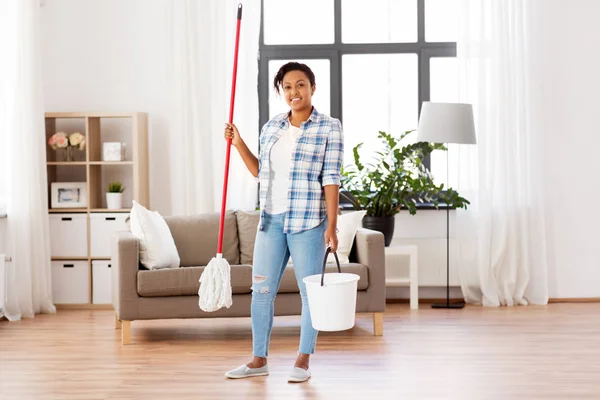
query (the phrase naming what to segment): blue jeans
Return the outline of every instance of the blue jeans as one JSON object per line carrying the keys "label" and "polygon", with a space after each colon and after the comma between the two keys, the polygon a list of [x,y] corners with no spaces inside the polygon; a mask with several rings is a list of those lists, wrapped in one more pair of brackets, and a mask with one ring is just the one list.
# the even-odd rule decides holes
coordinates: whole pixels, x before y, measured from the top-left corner
{"label": "blue jeans", "polygon": [[259,357],[267,357],[273,323],[275,298],[282,278],[290,256],[293,261],[295,274],[300,291],[302,304],[300,341],[299,352],[305,354],[313,354],[318,333],[312,326],[305,285],[302,279],[307,276],[321,273],[326,248],[324,236],[327,222],[323,221],[319,226],[299,233],[287,234],[283,232],[283,225],[285,213],[279,214],[274,214],[263,213],[263,230],[258,230],[255,242],[253,261],[253,278],[251,311],[253,342],[253,355]]}

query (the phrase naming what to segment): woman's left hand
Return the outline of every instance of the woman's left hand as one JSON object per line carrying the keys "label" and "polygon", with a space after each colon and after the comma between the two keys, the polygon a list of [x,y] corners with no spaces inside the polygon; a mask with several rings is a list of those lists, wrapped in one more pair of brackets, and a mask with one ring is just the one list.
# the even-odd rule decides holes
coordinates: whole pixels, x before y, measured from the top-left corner
{"label": "woman's left hand", "polygon": [[325,242],[326,246],[330,247],[332,252],[336,252],[338,247],[338,243],[337,230],[335,227],[333,229],[329,228],[325,231]]}

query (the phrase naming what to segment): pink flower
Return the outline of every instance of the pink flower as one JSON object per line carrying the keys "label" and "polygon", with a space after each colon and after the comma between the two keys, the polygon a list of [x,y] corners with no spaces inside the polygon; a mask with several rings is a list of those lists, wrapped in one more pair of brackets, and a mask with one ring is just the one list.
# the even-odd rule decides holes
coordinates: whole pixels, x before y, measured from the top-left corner
{"label": "pink flower", "polygon": [[67,136],[65,132],[58,132],[53,135],[49,138],[48,144],[55,150],[58,148],[65,148],[69,145]]}

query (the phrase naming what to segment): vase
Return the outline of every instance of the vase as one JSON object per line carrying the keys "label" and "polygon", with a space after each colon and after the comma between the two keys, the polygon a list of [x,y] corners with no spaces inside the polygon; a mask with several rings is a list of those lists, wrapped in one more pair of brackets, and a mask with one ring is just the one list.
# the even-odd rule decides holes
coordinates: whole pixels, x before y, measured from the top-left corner
{"label": "vase", "polygon": [[107,205],[107,209],[112,210],[118,210],[122,208],[122,193],[117,193],[108,192],[106,195]]}
{"label": "vase", "polygon": [[362,225],[364,228],[382,232],[384,236],[385,247],[389,247],[391,243],[393,237],[395,224],[395,216],[380,217],[370,216],[365,215],[362,221]]}
{"label": "vase", "polygon": [[74,148],[70,146],[65,147],[67,148],[62,149],[62,161],[68,162],[72,162],[76,160],[75,159]]}

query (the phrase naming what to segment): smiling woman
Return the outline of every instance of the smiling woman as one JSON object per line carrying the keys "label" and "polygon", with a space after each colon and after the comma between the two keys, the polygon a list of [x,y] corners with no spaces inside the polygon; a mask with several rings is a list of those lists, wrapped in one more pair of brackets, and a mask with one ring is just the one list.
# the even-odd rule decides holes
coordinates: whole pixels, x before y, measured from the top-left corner
{"label": "smiling woman", "polygon": [[228,378],[244,378],[268,374],[267,359],[274,313],[274,303],[283,274],[290,258],[294,260],[294,270],[302,300],[302,318],[298,356],[289,378],[290,381],[305,381],[310,377],[309,358],[315,351],[317,332],[312,325],[304,278],[318,273],[328,245],[334,253],[338,248],[337,227],[337,215],[343,153],[343,135],[340,121],[318,111],[311,101],[316,89],[315,73],[305,64],[290,61],[282,66],[275,75],[273,85],[276,92],[281,94],[289,109],[273,117],[263,126],[260,136],[260,150],[257,158],[248,148],[234,124],[226,124],[224,136],[235,146],[248,169],[260,181],[260,220],[255,242],[251,309],[253,340],[253,359],[248,363],[225,373]]}
{"label": "smiling woman", "polygon": [[275,89],[279,94],[282,87],[286,101],[293,111],[298,111],[311,107],[311,99],[315,92],[316,87],[315,76],[311,69],[307,65],[295,62],[290,62],[281,67],[274,79],[274,85]]}
{"label": "smiling woman", "polygon": [[[278,59],[276,60],[270,60],[268,66],[270,77],[274,77],[282,66],[292,61],[308,65],[313,72],[315,76],[318,76],[318,88],[312,96],[312,104],[322,113],[330,115],[331,105],[331,89],[330,85],[331,79],[331,69],[330,60],[326,59],[307,59],[285,60]],[[288,111],[289,107],[286,102],[281,91],[279,92],[273,87],[271,78],[269,78],[269,83],[273,90],[270,90],[268,100],[269,110],[268,115],[272,117],[280,113]]]}

